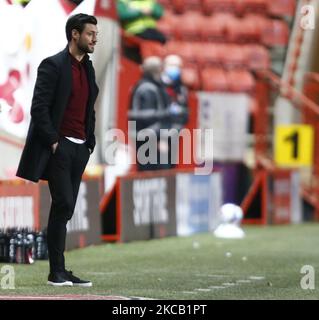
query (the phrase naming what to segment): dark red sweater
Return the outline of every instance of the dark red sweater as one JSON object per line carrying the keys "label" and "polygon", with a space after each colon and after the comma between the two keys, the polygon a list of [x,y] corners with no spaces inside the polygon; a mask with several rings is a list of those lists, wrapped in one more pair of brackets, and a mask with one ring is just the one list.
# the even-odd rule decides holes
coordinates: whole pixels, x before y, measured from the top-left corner
{"label": "dark red sweater", "polygon": [[85,128],[85,124],[86,112],[89,90],[88,82],[86,72],[83,63],[78,61],[71,54],[72,70],[72,86],[71,95],[67,106],[65,111],[60,130],[60,136],[66,136],[86,140]]}

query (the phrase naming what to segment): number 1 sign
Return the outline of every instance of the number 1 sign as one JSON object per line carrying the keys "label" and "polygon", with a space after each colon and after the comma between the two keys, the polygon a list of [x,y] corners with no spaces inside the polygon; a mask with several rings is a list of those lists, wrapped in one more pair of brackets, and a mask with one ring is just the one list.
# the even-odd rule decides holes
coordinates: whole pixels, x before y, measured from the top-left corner
{"label": "number 1 sign", "polygon": [[313,165],[313,152],[314,136],[313,127],[309,125],[304,125],[293,124],[289,125],[277,125],[275,132],[275,147],[274,151],[275,155],[275,161],[277,165],[290,167],[309,166]]}

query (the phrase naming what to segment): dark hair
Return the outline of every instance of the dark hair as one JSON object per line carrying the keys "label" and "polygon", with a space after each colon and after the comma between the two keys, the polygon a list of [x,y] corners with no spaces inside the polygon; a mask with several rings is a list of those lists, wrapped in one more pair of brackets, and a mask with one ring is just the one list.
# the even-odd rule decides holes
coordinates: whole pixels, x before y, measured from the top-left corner
{"label": "dark hair", "polygon": [[92,24],[97,25],[97,20],[94,16],[80,13],[81,14],[76,14],[72,16],[67,20],[66,27],[66,35],[68,42],[70,42],[72,38],[72,30],[76,30],[81,34],[85,28],[85,24]]}

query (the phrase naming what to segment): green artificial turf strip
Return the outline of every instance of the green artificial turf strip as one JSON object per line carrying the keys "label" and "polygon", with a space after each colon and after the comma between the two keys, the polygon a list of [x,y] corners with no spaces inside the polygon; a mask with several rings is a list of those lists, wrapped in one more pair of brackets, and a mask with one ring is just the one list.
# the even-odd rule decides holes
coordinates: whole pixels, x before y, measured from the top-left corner
{"label": "green artificial turf strip", "polygon": [[[303,276],[300,272],[302,265],[311,265],[315,268],[317,279],[319,275],[319,224],[304,224],[291,226],[245,227],[246,238],[241,240],[233,240],[217,239],[210,233],[200,234],[189,237],[174,237],[155,240],[113,244],[104,244],[66,252],[67,267],[80,276],[93,282],[93,288],[54,288],[46,285],[48,266],[48,261],[37,261],[32,265],[14,265],[16,275],[15,290],[5,290],[0,288],[0,295],[47,295],[80,294],[113,295],[131,297],[142,297],[159,299],[319,299],[319,284],[316,280],[316,290],[303,290],[300,285],[300,281]],[[265,277],[261,279],[253,279],[249,277]]]}

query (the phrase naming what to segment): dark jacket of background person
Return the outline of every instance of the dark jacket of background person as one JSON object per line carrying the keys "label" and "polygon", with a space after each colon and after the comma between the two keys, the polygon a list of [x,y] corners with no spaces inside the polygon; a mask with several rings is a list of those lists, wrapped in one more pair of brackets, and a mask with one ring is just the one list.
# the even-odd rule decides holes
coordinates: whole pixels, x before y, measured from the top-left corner
{"label": "dark jacket of background person", "polygon": [[[71,92],[72,77],[71,64],[71,58],[67,47],[63,51],[42,61],[38,69],[38,73],[37,80],[35,85],[31,109],[31,120],[24,149],[22,154],[17,173],[17,176],[37,183],[39,179],[48,180],[46,169],[52,152],[51,148],[52,144],[58,141],[59,137],[58,133],[62,122],[65,109],[68,103]],[[86,112],[86,145],[93,151],[96,142],[94,133],[95,125],[95,117],[94,104],[98,94],[98,88],[95,81],[95,73],[91,62],[87,56],[85,56],[84,64],[87,74],[89,89],[89,97]]]}
{"label": "dark jacket of background person", "polygon": [[[170,104],[170,100],[165,88],[164,84],[160,81],[155,80],[152,76],[145,73],[143,77],[136,86],[132,94],[131,103],[131,107],[129,113],[129,120],[136,120],[136,132],[131,132],[132,138],[136,140],[136,148],[137,154],[139,149],[148,140],[148,133],[142,134],[141,130],[146,129],[152,129],[156,135],[156,141],[157,159],[156,163],[150,163],[142,164],[137,158],[137,167],[139,171],[157,170],[164,169],[168,169],[172,167],[170,163],[161,163],[161,154],[164,153],[168,154],[168,159],[170,159],[171,150],[170,147],[170,138],[164,133],[159,130],[164,129],[171,129],[171,123],[168,108]],[[163,152],[161,147],[163,143],[167,145],[167,150]],[[167,141],[166,143],[162,140]]]}
{"label": "dark jacket of background person", "polygon": [[154,130],[158,137],[160,133],[160,129],[170,129],[170,123],[168,111],[168,107],[170,103],[169,97],[166,92],[165,86],[160,82],[154,80],[152,76],[146,73],[145,73],[142,79],[137,84],[133,90],[131,100],[131,104],[129,114],[129,120],[136,121],[136,126],[137,132],[146,128]]}
{"label": "dark jacket of background person", "polygon": [[[156,29],[156,20],[160,19],[163,14],[163,7],[154,0],[117,0],[117,9],[119,18],[125,31],[132,34],[137,34],[141,33],[147,29]],[[145,15],[141,9],[151,8],[151,15]]]}

